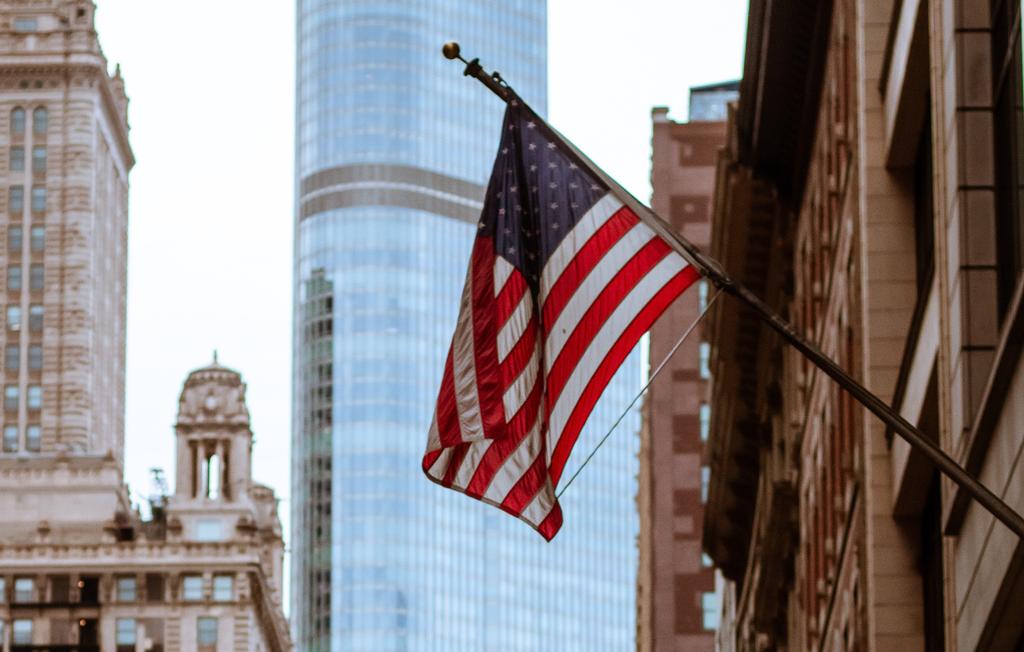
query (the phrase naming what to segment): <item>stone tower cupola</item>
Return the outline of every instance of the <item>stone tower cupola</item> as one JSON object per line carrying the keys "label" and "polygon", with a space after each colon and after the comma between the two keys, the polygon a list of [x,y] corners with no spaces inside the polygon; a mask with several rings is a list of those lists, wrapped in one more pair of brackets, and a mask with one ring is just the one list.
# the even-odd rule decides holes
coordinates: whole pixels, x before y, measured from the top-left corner
{"label": "stone tower cupola", "polygon": [[205,502],[234,502],[247,499],[251,483],[250,467],[252,443],[249,415],[245,402],[245,386],[239,373],[220,365],[215,354],[213,363],[190,373],[180,396],[176,430],[177,461],[175,495],[180,500],[193,500]]}

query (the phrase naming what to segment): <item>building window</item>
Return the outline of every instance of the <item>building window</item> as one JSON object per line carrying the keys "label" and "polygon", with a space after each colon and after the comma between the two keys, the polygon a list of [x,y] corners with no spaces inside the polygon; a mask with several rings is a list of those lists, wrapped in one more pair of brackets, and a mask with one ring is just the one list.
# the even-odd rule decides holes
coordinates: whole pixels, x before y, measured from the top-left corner
{"label": "building window", "polygon": [[30,233],[30,247],[32,252],[40,252],[44,250],[45,246],[45,227],[41,226],[32,226]]}
{"label": "building window", "polygon": [[33,642],[33,623],[31,619],[17,619],[13,621],[12,634],[12,643],[16,645],[31,645]]}
{"label": "building window", "polygon": [[15,411],[18,409],[19,399],[19,389],[17,385],[7,385],[5,388],[4,405],[4,409],[8,411]]}
{"label": "building window", "polygon": [[218,637],[217,634],[217,619],[213,617],[199,617],[197,620],[197,643],[200,648],[214,649],[217,644]]}
{"label": "building window", "polygon": [[30,452],[40,452],[41,448],[41,427],[38,425],[28,425],[26,429],[26,450]]}
{"label": "building window", "polygon": [[5,347],[4,367],[7,371],[15,371],[19,369],[20,365],[20,346],[16,344],[10,344]]}
{"label": "building window", "polygon": [[708,554],[702,552],[701,557],[701,565],[705,568],[709,568],[713,566],[713,561]]}
{"label": "building window", "polygon": [[705,403],[701,403],[699,409],[699,418],[700,438],[702,442],[706,442],[708,440],[710,429],[711,409],[709,404]]}
{"label": "building window", "polygon": [[43,359],[42,350],[42,346],[37,344],[38,345],[30,345],[28,358],[29,368],[32,370],[38,370],[42,369],[42,363]]}
{"label": "building window", "polygon": [[9,190],[9,212],[16,213],[20,213],[23,211],[24,203],[24,187],[19,185],[17,186],[11,186]]}
{"label": "building window", "polygon": [[19,447],[17,426],[13,425],[6,425],[3,430],[3,452],[17,452]]}
{"label": "building window", "polygon": [[233,587],[233,577],[230,575],[215,575],[213,585],[213,600],[225,602],[233,600],[234,596]]}
{"label": "building window", "polygon": [[30,264],[30,290],[43,290],[45,282],[44,266],[41,264]]}
{"label": "building window", "polygon": [[[0,577],[0,604],[4,604],[6,601],[6,581],[4,577]],[[0,641],[3,641],[2,629],[0,631]]]}
{"label": "building window", "polygon": [[45,172],[47,168],[47,151],[45,147],[33,147],[33,172]]}
{"label": "building window", "polygon": [[713,592],[706,592],[701,595],[702,623],[704,630],[716,630],[719,625],[719,602],[718,595]]}
{"label": "building window", "polygon": [[708,298],[708,282],[701,280],[698,285],[699,309],[701,313],[707,308]]}
{"label": "building window", "polygon": [[29,313],[29,326],[31,332],[40,332],[43,328],[43,305],[31,305]]}
{"label": "building window", "polygon": [[163,575],[158,573],[147,573],[145,578],[146,586],[146,601],[152,603],[163,603],[165,598],[164,581]]}
{"label": "building window", "polygon": [[10,147],[9,167],[11,171],[23,171],[25,168],[25,151],[23,146]]}
{"label": "building window", "polygon": [[7,324],[7,328],[11,330],[19,330],[20,328],[21,309],[17,306],[8,306],[6,315]]}
{"label": "building window", "polygon": [[20,290],[22,286],[22,270],[20,266],[15,265],[13,266],[9,266],[7,272],[7,286],[8,290]]}
{"label": "building window", "polygon": [[706,466],[701,466],[701,499],[702,503],[706,503],[708,495],[710,476],[710,467]]}
{"label": "building window", "polygon": [[122,646],[126,646],[124,649],[134,652],[136,641],[136,623],[135,619],[129,618],[118,618],[116,621],[116,644],[118,647],[118,652],[122,652]]}
{"label": "building window", "polygon": [[33,212],[40,213],[45,212],[46,208],[47,188],[42,186],[36,186],[32,188],[32,193],[31,208]]}
{"label": "building window", "polygon": [[28,387],[27,398],[27,407],[30,409],[40,409],[42,402],[42,395],[41,386],[37,385],[31,385]]}
{"label": "building window", "polygon": [[707,342],[701,342],[699,346],[699,371],[701,379],[710,379],[710,370],[709,366],[710,360],[710,344]]}
{"label": "building window", "polygon": [[48,113],[46,107],[37,107],[33,112],[33,131],[37,134],[42,134],[47,132],[48,128]]}
{"label": "building window", "polygon": [[117,593],[117,600],[120,602],[133,602],[137,600],[136,581],[136,577],[118,577],[116,581]]}
{"label": "building window", "polygon": [[9,252],[18,253],[21,251],[23,239],[23,229],[19,226],[11,226],[8,230],[7,240]]}
{"label": "building window", "polygon": [[16,18],[14,21],[14,30],[17,32],[32,32],[38,29],[37,18]]}
{"label": "building window", "polygon": [[188,575],[183,577],[183,583],[182,598],[186,601],[201,601],[203,598],[203,580],[201,576],[197,575]]}
{"label": "building window", "polygon": [[11,130],[13,134],[23,134],[25,130],[25,110],[19,107],[17,107],[11,111]]}
{"label": "building window", "polygon": [[34,579],[29,577],[20,577],[15,579],[14,586],[14,603],[31,603],[35,602],[35,592]]}

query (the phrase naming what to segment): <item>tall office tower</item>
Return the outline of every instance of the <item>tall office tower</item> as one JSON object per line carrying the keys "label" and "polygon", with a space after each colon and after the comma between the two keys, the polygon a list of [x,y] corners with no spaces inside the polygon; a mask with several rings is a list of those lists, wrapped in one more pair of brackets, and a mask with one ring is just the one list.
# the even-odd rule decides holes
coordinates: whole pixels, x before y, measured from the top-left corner
{"label": "tall office tower", "polygon": [[4,452],[113,454],[120,461],[123,449],[128,173],[134,162],[128,142],[127,100],[119,73],[109,77],[92,22],[93,3],[83,1],[40,0],[36,2],[1,2],[0,129],[8,145],[0,160],[4,211],[0,211],[0,227],[3,231],[3,295],[5,326],[2,330],[4,399],[2,448]]}
{"label": "tall office tower", "polygon": [[[639,494],[640,524],[638,590],[638,652],[685,651],[698,652],[714,650],[714,630],[718,613],[711,560],[700,552],[707,474],[705,444],[711,411],[708,396],[707,344],[701,342],[704,337],[703,323],[694,330],[649,388],[644,407],[644,427],[641,439]],[[727,103],[738,98],[738,81],[690,88],[689,122],[677,123],[668,118],[668,108],[658,107],[652,111],[652,207],[693,243],[705,248],[710,239],[712,195],[716,161],[725,142]],[[682,295],[650,330],[651,365],[659,365],[686,330],[699,317],[708,300],[708,284],[702,281],[698,291]]]}
{"label": "tall office tower", "polygon": [[[632,413],[563,498],[566,526],[550,545],[526,525],[495,509],[429,483],[419,467],[455,319],[484,190],[500,135],[501,102],[439,53],[445,40],[460,40],[464,52],[501,71],[519,93],[541,113],[546,112],[546,4],[544,0],[439,0],[413,3],[394,0],[298,0],[298,25],[293,473],[292,614],[295,643],[303,650],[623,650],[633,647],[635,625],[637,416]],[[639,356],[632,355],[610,387],[577,447],[589,450],[639,389]]]}

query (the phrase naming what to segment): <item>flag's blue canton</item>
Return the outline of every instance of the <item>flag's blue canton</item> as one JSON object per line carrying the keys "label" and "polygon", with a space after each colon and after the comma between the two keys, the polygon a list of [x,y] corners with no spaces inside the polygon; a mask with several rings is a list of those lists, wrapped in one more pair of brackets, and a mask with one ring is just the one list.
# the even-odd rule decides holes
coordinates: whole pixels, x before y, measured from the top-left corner
{"label": "flag's blue canton", "polygon": [[543,122],[529,111],[517,103],[510,103],[506,111],[501,142],[486,194],[479,229],[481,234],[493,238],[496,255],[502,256],[522,272],[528,283],[536,289],[541,270],[560,242],[579,220],[607,191],[607,187],[582,169],[549,135]]}

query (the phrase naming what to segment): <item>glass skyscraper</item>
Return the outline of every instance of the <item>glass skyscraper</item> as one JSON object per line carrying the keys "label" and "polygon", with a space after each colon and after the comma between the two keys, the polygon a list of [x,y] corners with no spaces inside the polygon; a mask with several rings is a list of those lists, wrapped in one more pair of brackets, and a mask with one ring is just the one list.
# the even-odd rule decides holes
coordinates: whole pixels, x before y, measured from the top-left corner
{"label": "glass skyscraper", "polygon": [[[489,506],[437,486],[423,477],[420,462],[454,323],[484,189],[499,137],[503,103],[439,54],[444,40],[460,40],[464,52],[501,71],[523,98],[544,115],[547,103],[546,0],[298,0],[292,535],[292,622],[298,649],[308,651],[631,650],[635,631],[637,414],[631,414],[562,498],[566,525],[549,545],[525,524]],[[610,385],[583,434],[563,477],[567,478],[640,388],[640,360],[635,351]]]}

